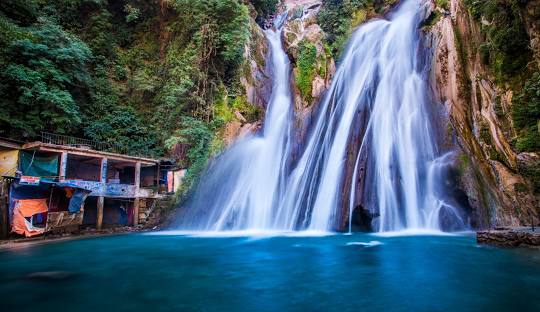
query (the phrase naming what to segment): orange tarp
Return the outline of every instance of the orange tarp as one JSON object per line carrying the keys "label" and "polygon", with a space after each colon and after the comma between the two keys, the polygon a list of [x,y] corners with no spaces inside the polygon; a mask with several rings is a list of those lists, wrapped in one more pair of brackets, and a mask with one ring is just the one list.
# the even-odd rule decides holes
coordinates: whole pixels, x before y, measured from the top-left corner
{"label": "orange tarp", "polygon": [[46,204],[47,199],[25,199],[21,200],[17,200],[13,211],[12,232],[14,232],[29,237],[41,234],[43,233],[45,229],[33,227],[31,223],[26,220],[25,217],[31,217],[36,214],[46,212],[48,211],[47,202]]}

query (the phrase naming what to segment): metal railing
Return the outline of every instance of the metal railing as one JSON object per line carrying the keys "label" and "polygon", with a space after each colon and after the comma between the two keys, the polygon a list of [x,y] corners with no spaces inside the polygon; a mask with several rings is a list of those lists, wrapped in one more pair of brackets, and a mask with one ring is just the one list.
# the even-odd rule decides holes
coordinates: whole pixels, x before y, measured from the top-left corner
{"label": "metal railing", "polygon": [[143,155],[130,153],[129,149],[121,146],[117,144],[102,142],[86,139],[80,138],[64,135],[56,134],[45,132],[41,132],[41,142],[43,143],[68,146],[86,149],[107,152],[143,157],[141,156]]}

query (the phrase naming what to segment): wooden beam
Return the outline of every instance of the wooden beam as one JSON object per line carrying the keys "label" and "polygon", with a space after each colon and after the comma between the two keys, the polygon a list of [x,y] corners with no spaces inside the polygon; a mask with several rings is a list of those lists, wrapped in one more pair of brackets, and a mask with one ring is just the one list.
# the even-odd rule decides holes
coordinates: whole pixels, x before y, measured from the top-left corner
{"label": "wooden beam", "polygon": [[22,145],[17,143],[6,140],[0,139],[0,147],[2,147],[10,149],[20,149]]}
{"label": "wooden beam", "polygon": [[140,162],[145,165],[149,166],[158,164],[159,160],[149,158],[130,156],[126,155],[107,152],[93,150],[89,150],[75,147],[72,146],[49,144],[50,143],[34,142],[23,144],[22,149],[35,149],[41,151],[53,152],[60,153],[65,151],[71,154],[83,156],[94,157],[98,158],[105,157],[111,159],[122,161],[130,162],[132,163],[136,162]]}

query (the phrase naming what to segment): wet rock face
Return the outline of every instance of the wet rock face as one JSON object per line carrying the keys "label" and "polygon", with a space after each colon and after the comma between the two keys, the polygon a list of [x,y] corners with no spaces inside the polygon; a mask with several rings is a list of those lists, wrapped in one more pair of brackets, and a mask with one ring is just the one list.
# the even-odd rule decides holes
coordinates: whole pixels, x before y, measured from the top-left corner
{"label": "wet rock face", "polygon": [[[270,98],[272,89],[272,81],[270,65],[267,60],[269,56],[269,46],[263,31],[253,18],[254,14],[250,23],[250,38],[244,49],[244,64],[242,64],[240,82],[242,86],[247,104],[259,107],[263,111],[266,107]],[[225,145],[230,145],[237,139],[248,133],[255,133],[260,127],[262,120],[258,120],[250,123],[238,110],[233,111],[234,119],[228,122],[224,127],[222,131],[222,137]]]}
{"label": "wet rock face", "polygon": [[268,66],[266,59],[267,59],[269,51],[268,43],[262,30],[254,21],[251,21],[250,28],[251,32],[249,41],[244,50],[244,54],[245,62],[243,68],[243,74],[240,79],[241,83],[245,90],[247,103],[265,108],[271,95],[272,84]]}
{"label": "wet rock face", "polygon": [[483,42],[480,27],[464,6],[463,0],[450,0],[449,11],[440,15],[440,19],[426,31],[425,44],[433,50],[432,79],[438,100],[447,112],[447,148],[456,150],[458,155],[455,167],[460,173],[460,187],[467,196],[471,210],[472,226],[478,228],[487,228],[495,226],[517,226],[529,223],[531,219],[538,223],[539,217],[540,196],[534,193],[531,181],[519,174],[519,165],[529,166],[539,156],[533,153],[527,154],[518,154],[510,143],[515,133],[512,124],[510,109],[512,105],[512,92],[504,89],[497,85],[489,70],[482,62],[478,47]]}

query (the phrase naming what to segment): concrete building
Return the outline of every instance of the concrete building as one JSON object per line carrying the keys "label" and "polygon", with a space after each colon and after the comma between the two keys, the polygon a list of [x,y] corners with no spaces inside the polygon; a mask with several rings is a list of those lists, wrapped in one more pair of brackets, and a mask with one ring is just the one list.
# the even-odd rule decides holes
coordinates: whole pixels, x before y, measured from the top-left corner
{"label": "concrete building", "polygon": [[[13,212],[18,200],[29,196],[44,197],[48,195],[47,203],[49,217],[55,209],[67,212],[69,199],[61,199],[66,193],[62,189],[80,189],[88,192],[80,211],[80,217],[68,224],[56,223],[57,227],[71,226],[75,225],[79,228],[94,227],[99,230],[105,227],[124,225],[137,225],[145,223],[157,201],[162,197],[163,190],[167,188],[167,182],[160,178],[169,175],[160,168],[160,161],[156,159],[110,152],[95,142],[68,137],[48,134],[40,141],[21,144],[14,141],[0,140],[0,170],[2,174],[1,202],[0,235],[5,236],[13,217]],[[73,214],[65,214],[64,219],[68,216],[73,218]],[[39,191],[31,188],[41,186]],[[47,224],[47,231],[51,229]]]}

